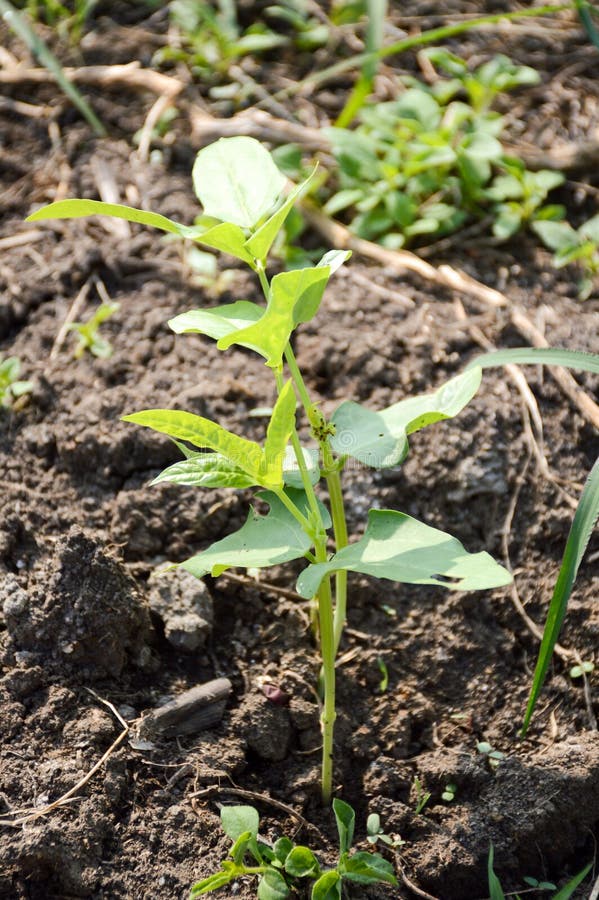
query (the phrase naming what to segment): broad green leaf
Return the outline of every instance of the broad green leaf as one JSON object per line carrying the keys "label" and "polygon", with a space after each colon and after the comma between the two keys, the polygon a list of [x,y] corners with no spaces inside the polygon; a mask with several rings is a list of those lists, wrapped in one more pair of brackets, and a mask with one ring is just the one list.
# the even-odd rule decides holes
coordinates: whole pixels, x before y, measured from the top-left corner
{"label": "broad green leaf", "polygon": [[403,400],[379,412],[372,411],[351,401],[344,402],[334,413],[331,420],[337,430],[331,441],[332,451],[341,456],[350,456],[368,465],[379,468],[395,465],[405,458],[408,448],[407,436],[429,425],[455,416],[462,410],[477,392],[482,376],[481,370],[474,367],[448,381],[433,393]]}
{"label": "broad green leaf", "polygon": [[342,549],[327,562],[311,565],[301,573],[297,583],[298,594],[307,598],[315,596],[323,578],[330,573],[340,571],[353,571],[372,576],[406,583],[442,586],[452,590],[471,590],[488,589],[509,584],[512,579],[510,573],[492,559],[486,552],[468,553],[458,540],[403,513],[391,510],[370,510],[365,534],[360,540]]}
{"label": "broad green leaf", "polygon": [[307,189],[313,180],[317,170],[316,165],[307,179],[293,189],[281,207],[245,242],[246,253],[263,263],[266,259],[273,242],[291,210],[299,198]]}
{"label": "broad green leaf", "polygon": [[381,882],[396,885],[397,881],[394,872],[393,866],[379,854],[360,851],[346,857],[340,866],[343,878],[356,883],[369,884]]}
{"label": "broad green leaf", "polygon": [[599,354],[595,354],[558,348],[536,348],[525,347],[494,351],[475,358],[467,367],[465,373],[478,367],[483,368],[512,364],[526,364],[537,365],[541,364],[561,366],[599,374]]}
{"label": "broad green leaf", "polygon": [[289,888],[282,874],[275,868],[269,867],[261,878],[258,885],[257,896],[258,900],[286,900],[290,893]]}
{"label": "broad green leaf", "polygon": [[339,837],[340,853],[343,854],[348,852],[352,846],[355,826],[355,813],[352,807],[347,803],[336,797],[332,803]]}
{"label": "broad green leaf", "polygon": [[284,836],[276,840],[273,847],[274,855],[280,863],[284,864],[287,857],[292,850],[294,845],[290,839]]}
{"label": "broad green leaf", "polygon": [[293,848],[289,853],[285,861],[285,871],[293,877],[317,877],[321,874],[319,864],[313,852],[307,847],[299,845]]}
{"label": "broad green leaf", "polygon": [[494,849],[491,843],[489,851],[487,870],[490,900],[505,900],[505,895],[498,878],[494,871]]}
{"label": "broad green leaf", "polygon": [[541,239],[546,246],[555,252],[559,252],[576,245],[580,241],[576,232],[567,222],[560,222],[540,220],[531,223],[531,228]]}
{"label": "broad green leaf", "polygon": [[192,173],[195,192],[203,207],[206,215],[246,229],[254,229],[263,217],[273,209],[283,190],[286,180],[275,164],[270,154],[260,142],[250,137],[241,136],[229,138],[222,138],[206,147],[197,154]]}
{"label": "broad green leaf", "polygon": [[341,875],[335,870],[330,870],[321,875],[312,888],[311,900],[341,900]]}
{"label": "broad green leaf", "polygon": [[[289,446],[286,449],[283,464],[283,477],[285,484],[299,489],[303,489],[303,482],[293,447]],[[312,448],[302,448],[304,459],[311,484],[316,485],[320,479],[319,452]]]}
{"label": "broad green leaf", "polygon": [[580,498],[569,533],[560,569],[550,605],[545,625],[522,730],[522,737],[526,734],[538,697],[544,683],[554,649],[566,614],[568,601],[570,597],[580,564],[599,515],[599,457],[588,478]]}
{"label": "broad green leaf", "polygon": [[195,234],[194,230],[159,214],[138,209],[119,204],[106,203],[101,201],[82,199],[69,199],[52,203],[38,210],[29,216],[25,221],[36,221],[48,219],[67,219],[85,217],[96,215],[104,215],[124,219],[128,221],[154,227],[163,231],[185,237]]}
{"label": "broad green leaf", "polygon": [[334,250],[334,249],[326,252],[317,264],[317,269],[326,266],[329,268],[329,276],[335,274],[338,269],[352,256],[352,250]]}
{"label": "broad green leaf", "polygon": [[220,814],[222,827],[224,832],[232,841],[236,841],[247,832],[253,837],[257,838],[259,827],[259,815],[256,809],[247,805],[240,805],[236,806],[222,806]]}
{"label": "broad green leaf", "polygon": [[599,243],[599,215],[596,215],[581,225],[578,231],[582,236],[592,241],[596,244]]}
{"label": "broad green leaf", "polygon": [[261,447],[256,443],[237,436],[208,419],[184,411],[155,409],[142,411],[121,418],[126,421],[144,426],[182,441],[186,441],[197,447],[211,449],[224,456],[227,460],[253,478],[259,484],[271,486],[272,482],[264,478],[266,471]]}
{"label": "broad green leaf", "polygon": [[257,484],[256,479],[250,476],[218,453],[197,453],[191,457],[180,461],[163,470],[151,483],[153,485],[161,483],[169,483],[183,486],[206,487],[222,487],[240,489],[251,487]]}
{"label": "broad green leaf", "polygon": [[283,354],[292,332],[298,323],[308,321],[316,314],[330,275],[330,266],[304,268],[282,273],[273,278],[271,284],[271,295],[263,315],[256,323],[224,337],[218,341],[218,349],[226,349],[236,343],[256,346],[267,361],[267,365],[276,368],[281,367]]}
{"label": "broad green leaf", "polygon": [[[249,301],[237,301],[237,302],[213,308],[190,310],[169,320],[168,325],[176,333],[200,333],[217,340],[236,332],[259,320],[263,316],[265,309]],[[263,352],[260,347],[237,340],[238,344],[259,353]]]}
{"label": "broad green leaf", "polygon": [[288,380],[281,391],[276,403],[268,426],[264,448],[264,456],[268,475],[274,482],[283,481],[283,469],[286,449],[295,426],[296,396],[292,381]]}
{"label": "broad green leaf", "polygon": [[185,236],[190,237],[195,241],[209,247],[219,250],[245,262],[253,268],[255,260],[245,247],[246,236],[242,228],[237,225],[228,222],[224,222],[202,231],[195,226],[189,230]]}
{"label": "broad green leaf", "polygon": [[[313,544],[298,522],[276,495],[268,492],[258,495],[269,504],[271,510],[265,515],[260,515],[252,508],[245,523],[239,530],[216,542],[199,554],[183,562],[180,566],[200,579],[210,573],[214,578],[230,567],[261,568],[286,562],[303,557]],[[305,515],[308,511],[308,503],[304,492],[288,489],[287,494]]]}

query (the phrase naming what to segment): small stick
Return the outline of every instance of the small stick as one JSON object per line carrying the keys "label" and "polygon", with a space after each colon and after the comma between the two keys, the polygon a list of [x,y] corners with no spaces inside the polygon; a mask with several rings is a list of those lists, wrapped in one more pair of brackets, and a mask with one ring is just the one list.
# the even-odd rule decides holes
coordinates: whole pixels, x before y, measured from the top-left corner
{"label": "small stick", "polygon": [[145,163],[148,159],[150,146],[153,132],[157,124],[168,108],[173,105],[174,95],[164,94],[158,97],[150,109],[147,115],[140,133],[138,149],[137,153],[140,160]]}
{"label": "small stick", "polygon": [[396,867],[403,883],[407,889],[417,896],[423,898],[423,900],[438,900],[440,899],[428,893],[413,883],[407,876],[399,858],[399,856],[396,852],[395,857]]}
{"label": "small stick", "polygon": [[[183,82],[153,70],[142,68],[137,60],[126,64],[107,66],[100,65],[75,68],[64,68],[63,72],[69,80],[80,84],[106,86],[123,85],[138,90],[147,90],[160,95],[166,94],[173,97],[180,93],[184,86]],[[54,81],[53,75],[44,68],[28,68],[18,65],[7,69],[0,69],[0,83],[8,84],[28,82],[39,83],[46,83]]]}
{"label": "small stick", "polygon": [[65,339],[69,331],[69,326],[75,321],[85,302],[90,288],[91,281],[88,279],[81,288],[72,304],[62,325],[56,337],[49,356],[50,361],[54,360],[57,356],[61,349]]}
{"label": "small stick", "polygon": [[40,809],[32,810],[25,815],[15,820],[5,819],[0,819],[0,825],[19,827],[38,818],[46,815],[55,809],[68,804],[71,800],[78,799],[73,796],[86,785],[103,764],[122,742],[129,732],[129,726],[115,708],[113,704],[97,695],[92,689],[85,689],[100,702],[109,708],[123,727],[123,730],[117,738],[97,762],[77,784],[57,800]]}
{"label": "small stick", "polygon": [[0,239],[0,251],[10,249],[39,241],[45,237],[48,232],[37,229],[30,229],[29,231],[22,232]]}

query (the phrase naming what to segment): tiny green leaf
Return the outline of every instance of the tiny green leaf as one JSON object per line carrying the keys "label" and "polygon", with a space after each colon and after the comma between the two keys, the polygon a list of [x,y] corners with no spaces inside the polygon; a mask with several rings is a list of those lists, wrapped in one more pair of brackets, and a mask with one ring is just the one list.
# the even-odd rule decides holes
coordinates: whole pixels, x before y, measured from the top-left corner
{"label": "tiny green leaf", "polygon": [[283,469],[285,458],[285,452],[295,425],[296,396],[292,381],[288,380],[281,391],[276,403],[268,426],[264,450],[264,456],[269,477],[275,482],[283,479]]}
{"label": "tiny green leaf", "polygon": [[221,871],[207,877],[193,886],[191,890],[191,899],[215,891],[228,884],[237,876],[233,873]]}
{"label": "tiny green leaf", "polygon": [[294,847],[293,842],[287,837],[283,836],[276,841],[273,848],[275,857],[280,863],[284,864],[287,857]]}
{"label": "tiny green leaf", "polygon": [[333,809],[336,821],[339,837],[340,851],[342,854],[348,852],[352,846],[355,826],[355,813],[353,809],[350,805],[338,798],[333,800]]}
{"label": "tiny green leaf", "polygon": [[307,598],[314,597],[325,575],[338,571],[351,571],[401,582],[442,586],[452,590],[471,590],[488,589],[509,584],[512,578],[509,572],[493,560],[486,552],[468,553],[459,541],[444,532],[429,526],[400,512],[391,510],[370,510],[365,535],[357,542],[349,545],[334,555],[328,562],[311,565],[301,573],[297,583],[298,594]]}
{"label": "tiny green leaf", "polygon": [[[311,546],[311,541],[297,521],[276,495],[268,492],[258,495],[270,505],[270,511],[263,516],[252,510],[241,529],[216,542],[199,554],[182,563],[181,567],[200,578],[209,573],[216,577],[229,567],[261,568],[303,557]],[[303,513],[309,506],[304,492],[288,489],[287,493]]]}
{"label": "tiny green leaf", "polygon": [[240,805],[238,806],[222,806],[220,815],[223,831],[232,841],[236,841],[247,832],[254,838],[257,838],[259,827],[259,815],[256,809],[247,805]]}
{"label": "tiny green leaf", "polygon": [[283,190],[286,180],[275,164],[270,154],[261,143],[250,137],[241,136],[230,138],[223,138],[206,147],[197,154],[192,173],[195,192],[203,207],[206,215],[248,229],[254,229],[263,217],[272,210]]}
{"label": "tiny green leaf", "polygon": [[314,853],[308,848],[304,846],[296,846],[289,853],[285,861],[285,871],[293,877],[312,877],[317,878],[320,874],[320,867]]}
{"label": "tiny green leaf", "polygon": [[[168,322],[169,327],[177,334],[186,333],[198,333],[203,334],[217,341],[244,328],[260,319],[263,316],[265,309],[249,301],[238,301],[234,303],[212,308],[190,310],[175,317]],[[252,344],[236,341],[240,345],[262,354],[261,347]]]}
{"label": "tiny green leaf", "polygon": [[369,840],[374,839],[374,843],[381,832],[381,824],[380,817],[377,813],[373,813],[368,816],[366,825],[368,838]]}
{"label": "tiny green leaf", "polygon": [[311,900],[341,900],[341,875],[335,870],[329,870],[322,875],[313,886],[311,896]]}

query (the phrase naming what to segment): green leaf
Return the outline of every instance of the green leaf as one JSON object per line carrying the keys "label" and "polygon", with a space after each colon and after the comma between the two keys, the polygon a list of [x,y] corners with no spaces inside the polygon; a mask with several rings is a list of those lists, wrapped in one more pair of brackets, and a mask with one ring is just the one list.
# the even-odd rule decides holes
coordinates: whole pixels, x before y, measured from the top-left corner
{"label": "green leaf", "polygon": [[149,226],[184,237],[194,233],[190,228],[159,214],[138,209],[119,204],[106,203],[101,201],[82,199],[69,199],[55,202],[41,208],[29,216],[25,221],[36,221],[48,219],[67,219],[85,217],[96,215],[105,215]]}
{"label": "green leaf", "polygon": [[313,886],[311,896],[311,900],[341,900],[341,875],[335,870],[329,870],[322,875]]}
{"label": "green leaf", "polygon": [[394,885],[398,884],[392,865],[377,853],[357,852],[343,859],[340,868],[343,878],[358,883],[365,884],[378,883],[382,882]]}
{"label": "green leaf", "polygon": [[283,469],[286,449],[295,426],[296,396],[292,381],[288,380],[281,391],[277,400],[268,426],[264,449],[264,456],[268,477],[272,479],[273,483],[278,480],[283,481]]}
{"label": "green leaf", "polygon": [[[190,310],[169,320],[168,325],[176,333],[198,333],[203,334],[217,341],[246,327],[258,321],[264,315],[264,309],[251,301],[238,301],[234,303],[212,308]],[[263,353],[258,346],[240,341],[235,342],[259,353]]]}
{"label": "green leaf", "polygon": [[395,465],[404,459],[408,449],[407,436],[429,425],[455,416],[463,409],[476,393],[481,381],[482,373],[474,367],[442,384],[434,393],[403,400],[379,412],[374,412],[351,401],[344,402],[334,413],[331,420],[337,430],[331,441],[332,451],[341,456],[350,456],[377,469]]}
{"label": "green leaf", "polygon": [[282,364],[283,354],[292,332],[298,323],[308,321],[316,314],[330,275],[329,265],[295,270],[276,275],[271,281],[271,293],[267,307],[262,316],[256,323],[219,339],[217,346],[221,349],[226,349],[234,343],[251,344],[265,357],[269,366],[279,368]]}
{"label": "green leaf", "polygon": [[381,833],[381,823],[379,814],[373,813],[368,816],[366,826],[369,841],[372,837],[375,841]]}
{"label": "green leaf", "polygon": [[581,495],[569,533],[559,573],[550,604],[534,674],[524,721],[521,732],[522,736],[526,734],[538,697],[544,683],[554,649],[566,614],[568,601],[572,591],[580,563],[599,515],[599,457],[593,467]]}
{"label": "green leaf", "polygon": [[222,806],[220,814],[222,827],[224,832],[232,841],[236,841],[247,832],[254,838],[257,838],[259,827],[259,815],[256,809],[247,805],[241,805],[237,806]]}
{"label": "green leaf", "polygon": [[289,895],[289,888],[282,874],[276,868],[268,867],[259,882],[257,893],[258,900],[285,900]]}
{"label": "green leaf", "polygon": [[541,239],[546,246],[555,252],[559,252],[571,247],[575,246],[580,242],[576,232],[568,222],[560,222],[541,220],[531,223],[531,228]]}
{"label": "green leaf", "polygon": [[122,417],[123,421],[127,421],[147,427],[181,441],[186,441],[197,447],[211,449],[222,455],[235,466],[253,478],[257,484],[270,487],[282,486],[282,478],[275,482],[268,477],[268,469],[261,447],[255,442],[239,437],[206,418],[182,411],[157,409],[143,411]]}
{"label": "green leaf", "polygon": [[254,258],[262,262],[266,259],[273,242],[296,202],[307,189],[314,178],[317,170],[316,165],[309,176],[299,185],[294,188],[281,206],[245,243],[246,251]]}
{"label": "green leaf", "polygon": [[300,845],[293,848],[288,855],[285,861],[285,871],[294,878],[310,877],[317,878],[320,874],[320,867],[314,854],[309,848]]}
{"label": "green leaf", "polygon": [[494,861],[494,849],[491,843],[489,851],[487,872],[488,870],[488,883],[490,898],[490,900],[505,900],[505,895],[498,879],[494,871],[493,865]]}
{"label": "green leaf", "polygon": [[[299,489],[303,489],[303,482],[293,447],[289,446],[286,449],[283,464],[283,479],[286,485]],[[303,447],[302,450],[304,459],[308,473],[309,479],[312,485],[317,484],[321,476],[319,462],[319,454],[317,450]]]}
{"label": "green leaf", "polygon": [[283,836],[275,841],[273,848],[275,857],[280,863],[284,864],[287,857],[294,847],[293,842],[287,837]]}
{"label": "green leaf", "polygon": [[496,366],[512,364],[526,364],[537,365],[541,364],[561,366],[599,374],[599,355],[579,351],[575,351],[558,348],[536,348],[525,347],[494,351],[477,357],[469,363],[465,371],[467,372],[477,367],[486,368]]}
{"label": "green leaf", "polygon": [[593,867],[594,862],[593,860],[588,864],[561,889],[557,893],[553,895],[552,900],[570,900],[577,888],[584,880]]}
{"label": "green leaf", "polygon": [[468,67],[464,60],[442,47],[425,48],[420,51],[424,57],[428,59],[433,65],[440,68],[449,75],[459,77],[467,73]]}
{"label": "green leaf", "polygon": [[235,841],[230,851],[230,855],[235,865],[242,865],[245,854],[248,849],[250,842],[255,841],[255,835],[252,835],[252,832],[248,830],[243,832]]}
{"label": "green leaf", "polygon": [[317,268],[328,267],[329,269],[329,277],[335,273],[352,255],[352,250],[337,250],[333,249],[326,252],[317,264]]}
{"label": "green leaf", "polygon": [[151,483],[153,485],[161,483],[169,483],[183,486],[206,487],[220,487],[242,489],[256,485],[256,479],[248,475],[238,467],[231,463],[223,456],[217,453],[198,453],[191,457],[173,464],[161,472]]}
{"label": "green leaf", "polygon": [[192,887],[190,896],[193,898],[215,891],[228,884],[237,876],[235,873],[222,872],[218,872],[197,883]]}
{"label": "green leaf", "polygon": [[403,513],[391,510],[370,510],[365,534],[360,540],[342,549],[327,562],[311,565],[301,573],[297,583],[298,594],[307,598],[315,596],[322,580],[328,574],[338,571],[351,571],[405,583],[443,586],[451,590],[470,590],[489,589],[511,583],[511,575],[485,552],[469,554],[458,540]]}
{"label": "green leaf", "polygon": [[282,193],[286,180],[275,164],[270,154],[260,142],[250,137],[241,136],[229,138],[222,138],[206,147],[197,154],[192,173],[195,192],[203,207],[205,214],[246,229],[253,229],[265,215],[271,211]]}
{"label": "green leaf", "polygon": [[201,244],[228,254],[247,263],[254,269],[254,258],[245,246],[246,236],[242,228],[237,225],[228,222],[224,222],[202,231],[195,225],[186,235]]}
{"label": "green leaf", "polygon": [[[216,542],[199,554],[192,557],[179,565],[200,579],[209,573],[215,578],[230,567],[261,568],[286,562],[303,557],[312,545],[311,540],[280,499],[269,491],[258,495],[269,504],[271,510],[264,516],[251,509],[247,520],[239,530]],[[308,513],[308,503],[304,492],[288,489],[287,494],[303,513]]]}
{"label": "green leaf", "polygon": [[352,807],[341,799],[335,798],[332,804],[337,826],[339,836],[340,854],[347,853],[352,846],[355,826],[355,813]]}
{"label": "green leaf", "polygon": [[595,244],[599,243],[599,215],[596,215],[582,224],[578,230],[579,234],[595,243]]}

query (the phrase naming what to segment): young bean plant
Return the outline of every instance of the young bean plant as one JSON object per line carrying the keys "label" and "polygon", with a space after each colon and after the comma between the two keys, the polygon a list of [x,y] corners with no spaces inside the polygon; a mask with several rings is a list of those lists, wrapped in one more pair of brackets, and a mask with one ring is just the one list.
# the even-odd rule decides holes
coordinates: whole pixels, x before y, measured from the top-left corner
{"label": "young bean plant", "polygon": [[[408,437],[420,429],[458,414],[478,390],[483,369],[475,365],[428,394],[405,399],[378,412],[347,399],[327,419],[308,391],[290,342],[296,328],[316,316],[328,281],[350,255],[344,251],[329,251],[318,264],[268,277],[266,265],[269,250],[297,200],[315,174],[286,194],[286,180],[265,148],[253,138],[224,138],[199,152],[193,170],[194,188],[205,213],[192,228],[154,213],[92,200],[63,200],[38,211],[30,219],[78,217],[103,213],[154,227],[228,254],[245,263],[256,275],[264,295],[265,306],[245,300],[186,312],[168,322],[174,333],[199,333],[215,340],[220,351],[237,344],[259,355],[271,370],[278,394],[262,444],[233,433],[207,418],[177,409],[147,409],[123,418],[171,437],[180,444],[185,457],[161,473],[154,481],[213,488],[260,489],[258,497],[270,507],[265,515],[252,509],[243,527],[179,565],[199,578],[218,575],[230,567],[262,568],[301,558],[308,561],[297,582],[297,594],[312,602],[313,625],[319,640],[322,663],[322,798],[328,804],[333,791],[333,734],[335,718],[335,662],[346,620],[348,571],[411,584],[439,586],[451,590],[481,590],[509,584],[512,576],[485,552],[468,553],[457,539],[398,510],[371,509],[362,538],[349,543],[341,478],[348,459],[378,470],[399,465],[408,453]],[[312,447],[300,443],[296,409],[298,401],[312,438]],[[325,505],[318,492],[321,481],[326,485],[330,505]]]}

